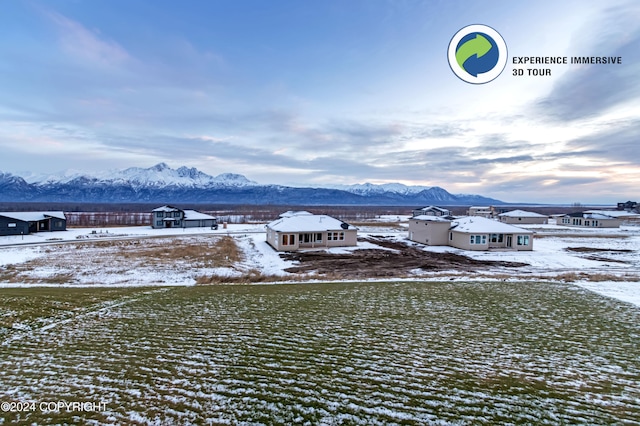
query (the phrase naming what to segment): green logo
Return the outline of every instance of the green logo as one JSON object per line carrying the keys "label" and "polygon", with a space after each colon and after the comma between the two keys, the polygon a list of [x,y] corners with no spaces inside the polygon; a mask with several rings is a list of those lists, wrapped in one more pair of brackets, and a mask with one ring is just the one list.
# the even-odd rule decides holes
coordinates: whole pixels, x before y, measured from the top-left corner
{"label": "green logo", "polygon": [[501,73],[507,63],[507,51],[505,42],[497,31],[485,25],[470,25],[458,31],[449,44],[448,55],[449,63],[452,70],[457,76],[468,83],[477,84],[482,84],[493,80]]}

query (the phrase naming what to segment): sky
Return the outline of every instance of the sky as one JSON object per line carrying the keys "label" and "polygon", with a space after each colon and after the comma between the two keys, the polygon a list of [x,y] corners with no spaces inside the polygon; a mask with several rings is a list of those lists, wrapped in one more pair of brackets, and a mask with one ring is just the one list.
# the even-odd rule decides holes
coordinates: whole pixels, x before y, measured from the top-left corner
{"label": "sky", "polygon": [[[257,182],[301,186],[398,182],[410,185],[440,186],[453,193],[479,194],[511,202],[566,203],[609,203],[640,199],[640,1],[529,1],[307,0],[212,0],[200,1],[84,0],[0,1],[0,171],[13,174],[58,172],[68,169],[89,171],[151,166],[164,161],[172,167],[195,167],[208,174],[240,173]],[[468,84],[453,74],[447,59],[448,44],[457,31],[470,24],[485,24],[502,34],[510,56],[503,73],[487,84]],[[622,64],[520,66],[512,64],[512,56],[621,56]],[[551,76],[512,76],[514,68],[547,68]]]}

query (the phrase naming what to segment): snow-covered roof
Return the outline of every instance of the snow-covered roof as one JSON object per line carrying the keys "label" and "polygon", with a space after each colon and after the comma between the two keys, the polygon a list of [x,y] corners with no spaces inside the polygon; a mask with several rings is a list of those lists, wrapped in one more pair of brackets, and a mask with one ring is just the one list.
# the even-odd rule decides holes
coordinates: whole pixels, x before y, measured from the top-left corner
{"label": "snow-covered roof", "polygon": [[452,229],[458,232],[469,233],[484,233],[507,234],[533,234],[533,232],[519,227],[507,224],[490,219],[476,216],[472,216],[452,220]]}
{"label": "snow-covered roof", "polygon": [[177,208],[172,206],[166,205],[165,206],[159,207],[155,209],[152,210],[152,212],[172,212],[179,211],[181,210]]}
{"label": "snow-covered roof", "polygon": [[60,211],[51,211],[47,212],[0,212],[0,216],[7,217],[9,218],[26,222],[33,222],[43,220],[50,218],[55,218],[59,219],[66,220],[64,213]]}
{"label": "snow-covered roof", "polygon": [[450,220],[440,216],[426,215],[420,215],[418,216],[412,217],[411,220],[419,220],[437,222],[450,222]]}
{"label": "snow-covered roof", "polygon": [[527,211],[516,209],[518,210],[515,210],[499,214],[498,216],[505,217],[511,217],[532,218],[545,218],[548,216],[537,213],[528,211]]}
{"label": "snow-covered roof", "polygon": [[267,228],[280,232],[312,232],[335,231],[341,231],[347,229],[357,229],[357,228],[344,222],[327,215],[296,215],[294,216],[284,217],[267,224]]}
{"label": "snow-covered roof", "polygon": [[585,214],[594,215],[599,215],[608,216],[608,218],[636,217],[640,217],[640,214],[625,211],[613,210],[615,211],[607,210],[589,210],[584,212]]}
{"label": "snow-covered roof", "polygon": [[289,217],[303,215],[311,215],[313,214],[307,211],[293,211],[289,210],[291,211],[287,211],[279,215],[279,217],[283,218],[285,217]]}
{"label": "snow-covered roof", "polygon": [[183,218],[186,220],[205,220],[216,219],[216,217],[212,216],[193,210],[184,210],[185,217]]}
{"label": "snow-covered roof", "polygon": [[434,210],[439,211],[445,213],[450,211],[447,209],[435,206],[428,206],[415,210],[425,211],[429,211]]}

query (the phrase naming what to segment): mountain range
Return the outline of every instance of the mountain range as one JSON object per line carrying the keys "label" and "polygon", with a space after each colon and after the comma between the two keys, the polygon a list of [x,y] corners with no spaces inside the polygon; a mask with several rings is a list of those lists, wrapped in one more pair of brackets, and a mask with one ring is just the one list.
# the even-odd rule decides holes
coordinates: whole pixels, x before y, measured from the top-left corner
{"label": "mountain range", "polygon": [[278,185],[264,185],[248,179],[244,175],[228,173],[212,176],[202,172],[195,168],[183,167],[173,169],[163,162],[149,168],[134,167],[121,170],[88,173],[69,170],[59,174],[45,175],[26,173],[21,176],[0,172],[0,202],[75,202],[98,203],[163,203],[254,204],[297,205],[397,205],[418,206],[434,204],[445,205],[470,205],[505,204],[498,200],[477,195],[460,194],[454,195],[439,187],[409,186],[398,183],[377,185],[373,184],[339,185],[319,187],[298,187]]}

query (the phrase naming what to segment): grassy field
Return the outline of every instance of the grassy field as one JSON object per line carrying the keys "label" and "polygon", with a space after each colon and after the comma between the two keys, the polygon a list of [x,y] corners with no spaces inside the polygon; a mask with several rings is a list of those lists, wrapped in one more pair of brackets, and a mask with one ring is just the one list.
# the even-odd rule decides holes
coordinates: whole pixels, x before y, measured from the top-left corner
{"label": "grassy field", "polygon": [[[4,424],[92,423],[97,424],[461,424],[640,424],[640,310],[636,307],[602,297],[571,285],[542,283],[365,283],[207,286],[160,288],[38,288],[0,289],[0,399]],[[43,410],[50,401],[102,403],[104,410]],[[8,412],[18,402],[35,402],[24,413]]]}

